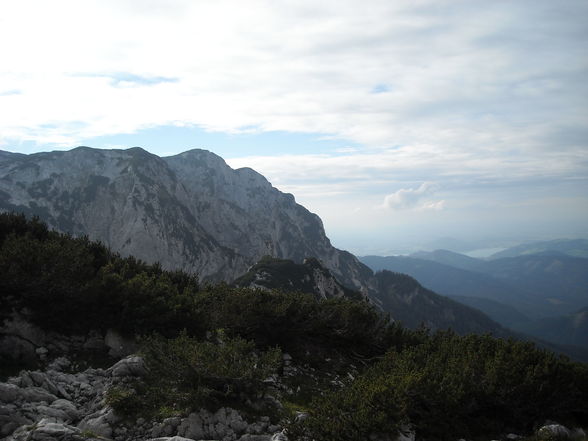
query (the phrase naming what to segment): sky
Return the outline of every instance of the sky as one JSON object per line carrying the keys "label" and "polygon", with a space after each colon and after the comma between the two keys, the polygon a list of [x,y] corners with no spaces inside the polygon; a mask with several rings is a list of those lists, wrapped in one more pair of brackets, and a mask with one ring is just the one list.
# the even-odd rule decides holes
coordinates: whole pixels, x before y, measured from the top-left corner
{"label": "sky", "polygon": [[222,156],[232,168],[251,167],[321,217],[333,244],[358,254],[391,254],[450,242],[464,249],[500,247],[521,241],[588,237],[588,3],[584,0],[437,0],[239,1],[209,0],[0,0],[0,149],[24,153],[69,149],[82,145],[99,148],[141,147],[162,157],[201,147]]}

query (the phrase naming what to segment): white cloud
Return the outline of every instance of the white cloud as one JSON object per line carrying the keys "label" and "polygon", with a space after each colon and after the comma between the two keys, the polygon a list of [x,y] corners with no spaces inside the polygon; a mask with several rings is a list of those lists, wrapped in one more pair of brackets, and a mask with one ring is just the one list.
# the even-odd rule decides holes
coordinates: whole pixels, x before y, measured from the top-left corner
{"label": "white cloud", "polygon": [[[369,8],[354,1],[328,2],[215,1],[57,0],[23,0],[0,4],[0,82],[4,91],[18,90],[19,94],[0,95],[0,138],[72,146],[77,140],[164,125],[195,125],[211,130],[237,132],[249,129],[323,133],[353,141],[365,147],[437,145],[442,153],[509,155],[513,148],[527,155],[555,148],[549,135],[561,127],[586,127],[588,89],[585,82],[588,54],[584,21],[585,2],[572,0],[560,9],[550,1],[489,2],[485,4],[436,0],[413,2],[372,1]],[[586,146],[582,145],[566,146],[567,151]],[[385,93],[373,93],[386,85]]]}
{"label": "white cloud", "polygon": [[[565,198],[564,187],[583,208],[588,170],[588,52],[587,3],[582,0],[533,0],[473,2],[463,0],[369,1],[369,7],[355,0],[278,2],[267,0],[230,1],[152,0],[21,0],[0,2],[0,147],[18,151],[21,141],[37,141],[44,150],[76,146],[82,140],[169,125],[235,133],[273,131],[316,133],[342,140],[335,151],[309,155],[275,148],[274,154],[227,159],[233,167],[249,166],[268,177],[279,189],[293,192],[298,200],[318,212],[331,225],[364,225],[375,217],[384,232],[399,223],[421,228],[416,219],[456,216],[446,223],[456,228],[467,207],[480,208],[506,200],[516,206],[536,190]],[[406,210],[374,210],[394,188],[391,205],[400,206],[416,196],[419,201]],[[444,191],[418,199],[421,182],[436,182]],[[571,211],[572,203],[565,205],[570,218],[585,216],[585,211]],[[545,208],[550,213],[566,214],[565,210]],[[478,194],[494,187],[492,196]],[[444,210],[446,199],[452,210]]]}
{"label": "white cloud", "polygon": [[401,210],[413,208],[421,210],[438,210],[443,209],[444,201],[436,201],[424,200],[436,192],[439,188],[439,186],[430,182],[424,182],[417,188],[400,189],[392,194],[385,195],[382,206],[380,207],[395,210]]}

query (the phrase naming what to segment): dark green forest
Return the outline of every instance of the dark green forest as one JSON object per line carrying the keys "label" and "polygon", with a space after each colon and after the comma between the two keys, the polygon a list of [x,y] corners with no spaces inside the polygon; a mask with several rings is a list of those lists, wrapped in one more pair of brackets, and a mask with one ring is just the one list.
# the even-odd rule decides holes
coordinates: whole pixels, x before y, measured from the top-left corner
{"label": "dark green forest", "polygon": [[[124,335],[140,339],[149,374],[139,382],[120,385],[108,392],[109,403],[122,414],[146,414],[164,416],[185,413],[197,408],[239,404],[245,394],[267,389],[266,377],[282,373],[282,353],[290,353],[297,364],[317,372],[312,382],[298,377],[296,394],[276,397],[286,404],[276,411],[275,419],[289,420],[289,432],[294,439],[349,440],[367,439],[374,434],[395,434],[406,427],[416,430],[418,439],[450,440],[494,436],[511,432],[529,434],[547,419],[574,426],[588,421],[588,366],[537,348],[533,344],[478,335],[460,336],[449,330],[430,334],[426,329],[410,330],[389,321],[366,302],[346,299],[318,300],[307,294],[200,284],[196,275],[162,269],[159,265],[149,265],[132,257],[123,257],[86,237],[73,237],[52,231],[41,221],[14,214],[0,214],[0,314],[4,320],[16,311],[43,329],[71,335],[112,328]],[[356,371],[342,387],[321,386],[321,377],[336,371],[342,373]],[[294,409],[307,410],[309,417],[301,422],[293,421]]]}

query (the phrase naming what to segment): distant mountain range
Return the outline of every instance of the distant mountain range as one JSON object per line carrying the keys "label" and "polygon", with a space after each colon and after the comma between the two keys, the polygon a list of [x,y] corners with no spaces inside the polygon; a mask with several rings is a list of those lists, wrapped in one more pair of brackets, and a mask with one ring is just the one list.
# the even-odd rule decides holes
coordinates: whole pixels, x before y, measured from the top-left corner
{"label": "distant mountain range", "polygon": [[588,258],[588,239],[557,239],[559,240],[533,242],[519,245],[496,253],[490,256],[490,259],[498,259],[508,257],[514,257],[526,255],[536,255],[540,254],[545,255],[565,255],[573,257]]}
{"label": "distant mountain range", "polygon": [[[452,328],[460,332],[502,332],[500,326],[480,312],[425,289],[411,278],[389,273],[376,274],[351,254],[333,247],[326,235],[320,218],[297,203],[292,195],[279,192],[261,175],[248,168],[233,170],[218,156],[204,150],[193,150],[174,156],[161,158],[138,148],[123,150],[104,150],[81,147],[72,150],[28,155],[0,152],[0,211],[14,211],[37,216],[57,230],[75,235],[86,235],[125,255],[133,255],[148,262],[160,262],[166,269],[179,269],[198,274],[202,280],[232,282],[251,268],[258,273],[251,276],[255,284],[262,285],[270,270],[285,269],[302,276],[309,271],[313,277],[319,277],[323,271],[303,262],[306,257],[314,258],[340,285],[345,295],[352,291],[368,299],[378,308],[409,326],[419,326],[422,322],[432,329]],[[254,267],[265,255],[280,261],[288,260],[304,268],[266,262]],[[338,295],[333,284],[334,292],[324,291],[325,296]],[[281,289],[293,288],[286,283]],[[292,284],[303,283],[293,279]],[[330,276],[321,279],[326,283]]]}
{"label": "distant mountain range", "polygon": [[[438,250],[431,252],[419,252],[409,256],[370,256],[360,257],[361,261],[374,270],[386,270],[404,273],[416,278],[426,287],[469,306],[479,309],[504,326],[556,343],[588,346],[588,334],[585,323],[585,308],[588,303],[588,259],[568,256],[564,251],[578,254],[586,240],[566,241],[561,240],[535,245],[536,253],[531,253],[526,246],[504,251],[504,255],[515,256],[480,260],[446,250]],[[554,250],[549,249],[549,244],[556,246]]]}

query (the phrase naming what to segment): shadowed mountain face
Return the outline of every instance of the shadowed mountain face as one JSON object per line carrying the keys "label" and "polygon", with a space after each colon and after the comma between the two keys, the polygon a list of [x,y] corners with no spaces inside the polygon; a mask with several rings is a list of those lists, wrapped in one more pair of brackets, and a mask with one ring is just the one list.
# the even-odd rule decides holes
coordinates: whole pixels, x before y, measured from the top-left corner
{"label": "shadowed mountain face", "polygon": [[[497,336],[513,336],[507,330],[478,310],[464,305],[426,289],[410,276],[381,270],[365,280],[368,286],[368,301],[380,309],[391,313],[392,318],[411,328],[416,328],[423,325],[432,330],[450,328],[459,333],[491,333]],[[264,257],[261,261],[249,269],[247,273],[235,281],[236,286],[310,293],[319,299],[338,298],[342,297],[359,300],[364,298],[359,292],[353,291],[341,285],[317,259],[306,259],[302,265],[291,261]]]}
{"label": "shadowed mountain face", "polygon": [[536,336],[542,339],[563,345],[573,345],[588,348],[588,307],[566,316],[554,317],[524,323],[519,330],[528,334]]}
{"label": "shadowed mountain face", "polygon": [[422,258],[397,256],[382,257],[378,256],[360,257],[363,262],[375,270],[385,269],[405,273],[417,278],[425,286],[464,304],[480,310],[502,325],[540,339],[563,345],[588,347],[588,330],[585,306],[588,302],[588,259],[577,258],[558,253],[540,253],[484,261],[441,250],[429,253],[423,252],[416,254]]}
{"label": "shadowed mountain face", "polygon": [[[430,253],[422,252],[417,254],[421,258],[398,256],[363,256],[360,260],[374,270],[384,269],[406,273],[416,278],[427,287],[444,295],[482,298],[505,304],[515,308],[530,318],[550,317],[571,314],[588,304],[588,259],[576,258],[560,254],[554,255],[534,254],[486,261],[444,251],[437,251]],[[494,307],[489,304],[490,309],[486,309],[480,302],[477,307],[490,314]]]}
{"label": "shadowed mountain face", "polygon": [[[317,259],[328,273],[312,268],[313,286],[324,286],[322,297],[339,296],[346,289],[367,295],[373,304],[409,326],[417,326],[423,323],[434,329],[452,328],[460,332],[494,332],[500,327],[484,315],[425,289],[412,280],[409,284],[403,276],[386,273],[375,274],[352,254],[334,248],[326,236],[320,218],[295,202],[294,197],[277,190],[261,175],[250,169],[233,170],[219,157],[205,150],[192,150],[172,157],[160,158],[139,148],[124,150],[101,150],[82,147],[70,151],[23,155],[0,152],[0,210],[23,212],[28,215],[37,215],[51,227],[75,235],[88,235],[124,255],[133,255],[148,262],[160,262],[165,269],[179,269],[198,274],[202,280],[231,282],[244,273],[264,256],[288,260],[299,266],[307,256]],[[330,281],[333,275],[340,287]]]}
{"label": "shadowed mountain face", "polygon": [[280,290],[313,294],[316,299],[345,298],[356,300],[365,300],[365,296],[344,286],[315,258],[306,258],[301,265],[289,260],[277,259],[267,256],[250,268],[247,273],[235,280],[234,285],[241,287],[258,288],[265,290]]}

